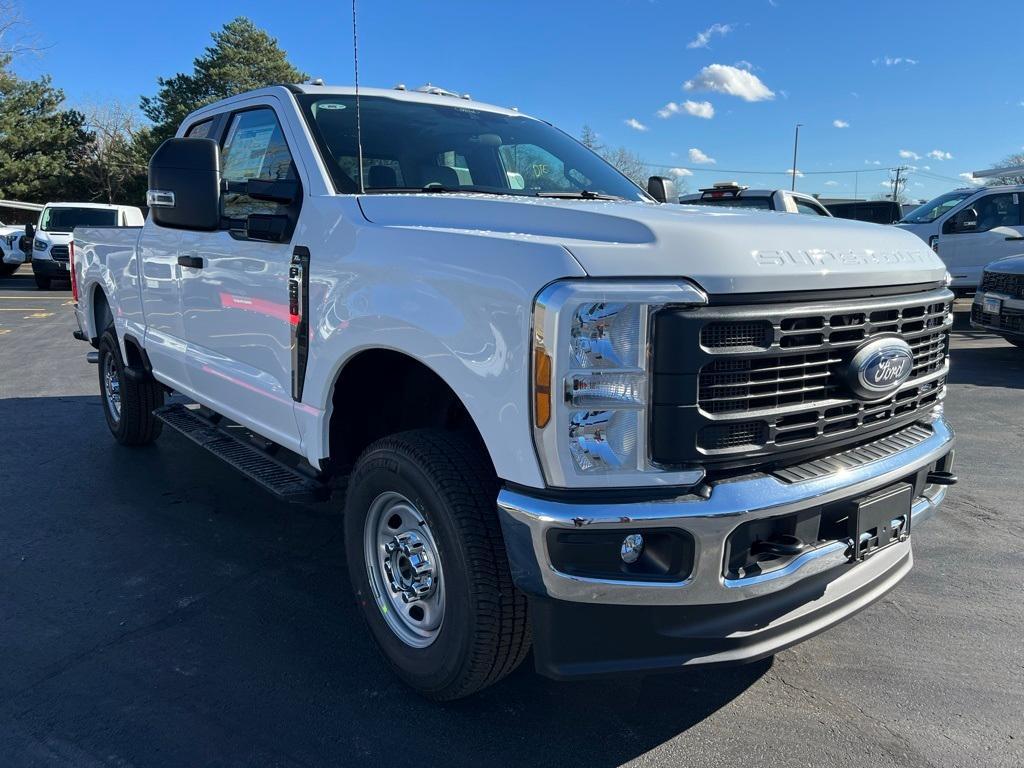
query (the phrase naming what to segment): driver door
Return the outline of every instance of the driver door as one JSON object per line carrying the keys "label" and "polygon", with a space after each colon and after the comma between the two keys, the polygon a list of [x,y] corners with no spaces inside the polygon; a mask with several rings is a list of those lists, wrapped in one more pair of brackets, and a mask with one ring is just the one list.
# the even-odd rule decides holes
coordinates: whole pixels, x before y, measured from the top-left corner
{"label": "driver door", "polygon": [[[184,231],[178,256],[196,266],[181,266],[181,307],[188,348],[188,374],[196,398],[224,415],[291,449],[299,445],[291,391],[291,322],[288,303],[288,273],[293,246],[290,242],[275,242],[250,238],[246,229],[250,214],[291,215],[297,219],[302,193],[290,204],[254,199],[243,192],[227,191],[221,197],[222,230],[212,232]],[[228,116],[221,152],[222,180],[240,190],[254,179],[269,181],[297,181],[297,170],[280,122],[271,106],[261,106],[238,111]]]}
{"label": "driver door", "polygon": [[1016,192],[998,192],[978,198],[949,217],[943,224],[938,253],[954,280],[954,286],[975,287],[979,285],[983,268],[991,262],[1003,257],[1024,253],[1024,228],[1021,216],[1021,194]]}

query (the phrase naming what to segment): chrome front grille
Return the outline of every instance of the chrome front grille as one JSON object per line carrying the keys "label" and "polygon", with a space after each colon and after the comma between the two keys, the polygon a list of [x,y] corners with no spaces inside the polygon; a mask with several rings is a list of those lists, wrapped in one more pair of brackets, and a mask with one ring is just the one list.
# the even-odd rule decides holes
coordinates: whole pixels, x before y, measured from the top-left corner
{"label": "chrome front grille", "polygon": [[[757,464],[773,454],[858,441],[869,435],[906,425],[939,401],[944,389],[953,296],[948,290],[938,289],[916,294],[863,299],[710,307],[682,312],[670,309],[655,319],[652,443],[652,458],[664,464]],[[862,401],[854,395],[846,380],[846,369],[858,347],[884,335],[906,340],[915,358],[910,377],[894,394],[880,401]],[[679,353],[688,343],[697,347],[688,355]]]}

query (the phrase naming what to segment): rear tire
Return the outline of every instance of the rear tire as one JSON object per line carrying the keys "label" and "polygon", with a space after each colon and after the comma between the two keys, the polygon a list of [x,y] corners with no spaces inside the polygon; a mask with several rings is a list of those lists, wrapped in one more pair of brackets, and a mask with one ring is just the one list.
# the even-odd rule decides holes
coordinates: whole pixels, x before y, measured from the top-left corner
{"label": "rear tire", "polygon": [[116,440],[123,445],[145,445],[154,441],[162,432],[162,422],[153,415],[153,411],[164,404],[164,392],[161,386],[151,377],[139,381],[127,376],[114,328],[109,328],[102,334],[99,344],[99,357],[98,361],[100,389],[104,412],[109,429]]}
{"label": "rear tire", "polygon": [[[353,589],[377,646],[399,677],[420,694],[438,701],[466,697],[502,679],[521,663],[531,647],[525,595],[514,589],[497,513],[497,479],[481,451],[457,433],[425,429],[396,434],[373,443],[358,460],[349,482],[344,518],[346,556]],[[417,534],[421,567],[409,580],[408,562],[390,545],[411,533]],[[400,598],[405,592],[418,596],[409,602]]]}
{"label": "rear tire", "polygon": [[39,290],[49,290],[51,286],[51,278],[47,277],[41,276],[36,275],[34,279],[36,285]]}
{"label": "rear tire", "polygon": [[20,265],[16,264],[9,264],[0,262],[0,278],[8,277],[12,275],[16,272]]}

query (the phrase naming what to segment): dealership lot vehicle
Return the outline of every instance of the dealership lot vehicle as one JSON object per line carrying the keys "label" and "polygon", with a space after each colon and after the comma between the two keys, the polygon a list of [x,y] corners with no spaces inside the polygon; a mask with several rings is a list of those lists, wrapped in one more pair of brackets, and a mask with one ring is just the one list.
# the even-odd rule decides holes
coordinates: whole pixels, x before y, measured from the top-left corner
{"label": "dealership lot vehicle", "polygon": [[[137,452],[108,439],[95,373],[72,338],[71,289],[36,292],[29,267],[1,281],[0,311],[0,369],[18,373],[0,378],[0,446],[8,469],[30,455],[32,467],[0,472],[0,582],[4,652],[0,661],[0,766],[231,765],[335,766],[349,755],[370,766],[394,759],[395,710],[418,726],[403,733],[403,745],[425,766],[641,765],[664,768],[716,765],[836,766],[889,765],[1017,767],[1024,763],[1018,713],[1024,709],[1024,670],[1015,661],[1024,618],[1019,607],[1019,569],[992,565],[1018,561],[1016,485],[1009,481],[1024,450],[1023,354],[992,333],[954,331],[947,409],[958,427],[957,470],[962,479],[938,516],[914,535],[914,568],[898,588],[851,620],[763,662],[638,678],[633,676],[566,684],[539,679],[527,666],[467,702],[441,706],[424,700],[394,679],[360,624],[360,614],[340,573],[345,569],[339,504],[285,505],[169,429],[153,447]],[[992,430],[992,413],[1001,413],[1003,427]]]}
{"label": "dealership lot vehicle", "polygon": [[852,201],[831,203],[826,206],[833,217],[870,222],[880,224],[892,224],[898,222],[903,216],[901,205],[895,201]]}
{"label": "dealership lot vehicle", "polygon": [[828,209],[816,200],[813,196],[789,190],[750,189],[732,182],[720,182],[709,188],[702,189],[697,193],[680,196],[679,203],[690,205],[706,205],[735,207],[803,214],[815,216],[832,216]]}
{"label": "dealership lot vehicle", "polygon": [[971,327],[994,332],[1019,347],[1024,347],[1024,255],[1002,259],[986,266],[982,274],[981,283],[972,305]]}
{"label": "dealership lot vehicle", "polygon": [[69,280],[69,256],[73,231],[76,226],[107,227],[140,227],[144,221],[141,210],[133,206],[92,203],[48,203],[40,214],[38,226],[27,225],[25,232],[32,245],[32,267],[37,287],[43,290],[48,290],[52,279]]}
{"label": "dealership lot vehicle", "polygon": [[1024,223],[1021,201],[1024,185],[959,189],[942,195],[917,208],[899,222],[899,226],[917,235],[935,250],[946,265],[953,278],[952,286],[958,295],[971,295],[977,290],[984,266],[996,260],[1024,252]]}
{"label": "dealership lot vehicle", "polygon": [[[104,417],[119,443],[146,445],[168,425],[284,498],[302,501],[346,484],[345,544],[351,579],[375,642],[403,680],[425,695],[448,700],[473,693],[511,673],[532,647],[537,670],[554,678],[569,678],[763,658],[838,623],[894,587],[912,567],[910,533],[938,509],[952,483],[953,433],[942,416],[952,299],[940,260],[909,233],[859,223],[660,204],[559,131],[517,112],[451,97],[401,91],[365,91],[359,125],[352,90],[298,85],[253,92],[198,110],[154,156],[150,166],[150,217],[142,229],[76,229],[71,268],[80,336],[97,346]],[[168,387],[201,406],[163,405]],[[245,441],[233,423],[261,438]],[[680,248],[691,253],[680,276]]]}
{"label": "dealership lot vehicle", "polygon": [[13,274],[25,260],[25,254],[19,249],[19,243],[24,232],[22,227],[6,225],[0,222],[0,277],[6,277]]}

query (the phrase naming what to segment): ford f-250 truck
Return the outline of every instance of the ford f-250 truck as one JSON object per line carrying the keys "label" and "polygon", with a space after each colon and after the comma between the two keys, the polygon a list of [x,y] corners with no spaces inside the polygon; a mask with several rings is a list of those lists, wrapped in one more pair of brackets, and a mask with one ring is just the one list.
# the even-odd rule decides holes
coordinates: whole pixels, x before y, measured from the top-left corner
{"label": "ford f-250 truck", "polygon": [[[911,533],[938,508],[952,482],[954,435],[943,416],[952,299],[942,261],[913,234],[850,221],[660,203],[577,142],[545,122],[505,109],[443,94],[342,88],[302,85],[257,90],[196,110],[150,160],[149,218],[141,229],[76,229],[72,259],[79,337],[93,344],[107,423],[118,442],[139,446],[170,425],[282,497],[298,500],[344,490],[345,551],[352,586],[375,641],[400,678],[427,696],[445,700],[470,694],[510,673],[532,649],[539,672],[561,678],[761,659],[835,624],[890,591],[912,568]],[[169,389],[186,397],[165,404]]]}

